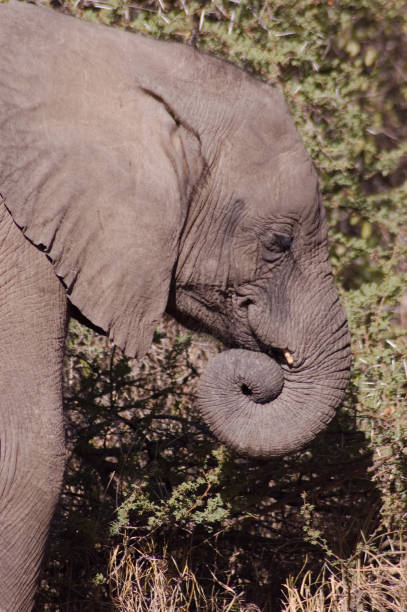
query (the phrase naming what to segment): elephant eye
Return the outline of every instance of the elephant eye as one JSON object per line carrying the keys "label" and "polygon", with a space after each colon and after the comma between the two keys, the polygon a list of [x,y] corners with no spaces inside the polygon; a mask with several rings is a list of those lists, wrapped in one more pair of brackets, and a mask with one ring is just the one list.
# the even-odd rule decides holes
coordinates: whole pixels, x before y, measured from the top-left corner
{"label": "elephant eye", "polygon": [[289,250],[293,241],[293,237],[288,235],[279,233],[275,233],[274,238],[276,242],[282,251],[286,251]]}
{"label": "elephant eye", "polygon": [[265,261],[273,262],[279,259],[283,253],[287,252],[290,248],[292,244],[293,240],[292,236],[277,232],[272,233],[261,239],[262,247],[262,254]]}

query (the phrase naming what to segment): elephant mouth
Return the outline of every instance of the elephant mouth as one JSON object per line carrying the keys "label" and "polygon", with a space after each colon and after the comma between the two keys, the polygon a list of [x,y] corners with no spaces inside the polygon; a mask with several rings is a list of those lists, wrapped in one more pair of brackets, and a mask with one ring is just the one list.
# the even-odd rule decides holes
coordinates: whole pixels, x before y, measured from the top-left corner
{"label": "elephant mouth", "polygon": [[293,368],[296,361],[295,356],[295,352],[286,347],[284,348],[270,347],[266,348],[261,342],[258,342],[260,349],[260,351],[266,354],[274,361],[280,365],[283,369],[287,369],[287,365],[290,369]]}
{"label": "elephant mouth", "polygon": [[290,367],[294,364],[294,359],[291,353],[288,348],[284,348],[286,349],[283,349],[283,355],[285,359],[285,360]]}
{"label": "elephant mouth", "polygon": [[286,348],[272,348],[271,350],[265,351],[270,357],[282,366],[287,366],[287,365],[291,368],[294,364],[294,359],[293,352]]}

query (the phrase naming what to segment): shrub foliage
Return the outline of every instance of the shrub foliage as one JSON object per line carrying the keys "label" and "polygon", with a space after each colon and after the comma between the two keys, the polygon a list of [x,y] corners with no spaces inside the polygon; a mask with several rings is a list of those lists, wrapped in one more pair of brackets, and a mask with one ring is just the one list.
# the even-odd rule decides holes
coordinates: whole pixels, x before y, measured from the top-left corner
{"label": "shrub foliage", "polygon": [[277,610],[406,610],[407,420],[405,416],[407,379],[407,11],[406,0],[139,0],[54,0],[53,7],[76,16],[158,37],[170,38],[208,50],[243,67],[284,91],[298,128],[319,172],[330,225],[330,253],[338,287],[349,316],[354,356],[351,382],[344,405],[326,432],[306,449],[290,457],[264,462],[237,457],[216,442],[200,419],[195,404],[195,382],[209,355],[221,348],[209,339],[194,337],[168,320],[157,330],[151,352],[140,362],[129,361],[102,339],[73,322],[69,336],[65,392],[68,458],[65,486],[50,541],[47,565],[43,573],[36,610],[231,610],[273,612]]}

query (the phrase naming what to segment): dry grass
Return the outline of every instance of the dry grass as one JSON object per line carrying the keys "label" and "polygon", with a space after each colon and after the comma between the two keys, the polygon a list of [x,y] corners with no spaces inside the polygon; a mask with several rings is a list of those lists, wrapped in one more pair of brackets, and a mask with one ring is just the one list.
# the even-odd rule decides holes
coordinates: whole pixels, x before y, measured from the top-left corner
{"label": "dry grass", "polygon": [[401,539],[397,546],[389,535],[382,539],[377,551],[372,544],[363,548],[356,558],[350,560],[338,562],[333,567],[326,563],[318,576],[314,577],[310,571],[304,571],[295,579],[291,577],[285,583],[286,595],[282,612],[405,612],[407,608],[407,550]]}
{"label": "dry grass", "polygon": [[[396,543],[393,533],[364,545],[352,558],[324,564],[322,570],[316,575],[304,568],[297,577],[289,577],[284,586],[284,601],[280,604],[273,603],[271,609],[276,612],[405,612],[407,608],[407,548],[401,536]],[[187,562],[181,567],[165,554],[160,557],[145,548],[148,540],[144,540],[144,549],[133,546],[116,548],[112,554],[110,566],[110,579],[112,598],[117,610],[124,612],[190,612],[198,610],[208,612],[261,612],[257,605],[245,603],[244,596],[229,585],[220,583],[213,574],[213,590],[209,596],[198,576],[193,573]]]}
{"label": "dry grass", "polygon": [[[211,612],[228,612],[234,610],[247,610],[241,595],[228,585],[222,583],[213,575],[213,584],[212,592],[209,598],[198,578],[193,572],[186,560],[180,568],[173,557],[167,558],[166,554],[159,556],[150,551],[131,546],[126,548],[116,547],[111,555],[110,566],[110,580],[112,600],[117,610],[121,612],[185,612],[195,610],[199,610]],[[258,610],[257,605],[253,610]]]}

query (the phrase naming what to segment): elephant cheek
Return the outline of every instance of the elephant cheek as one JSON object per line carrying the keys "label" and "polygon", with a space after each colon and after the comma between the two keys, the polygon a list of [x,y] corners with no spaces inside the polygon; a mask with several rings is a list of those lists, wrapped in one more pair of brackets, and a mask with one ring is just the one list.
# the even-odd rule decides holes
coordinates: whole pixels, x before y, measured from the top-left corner
{"label": "elephant cheek", "polygon": [[258,300],[247,308],[247,324],[251,334],[259,343],[262,348],[275,348],[284,349],[288,347],[293,351],[297,347],[293,344],[295,335],[292,322],[289,316],[289,304],[288,300],[284,302],[279,298],[273,299],[264,297],[264,299]]}

